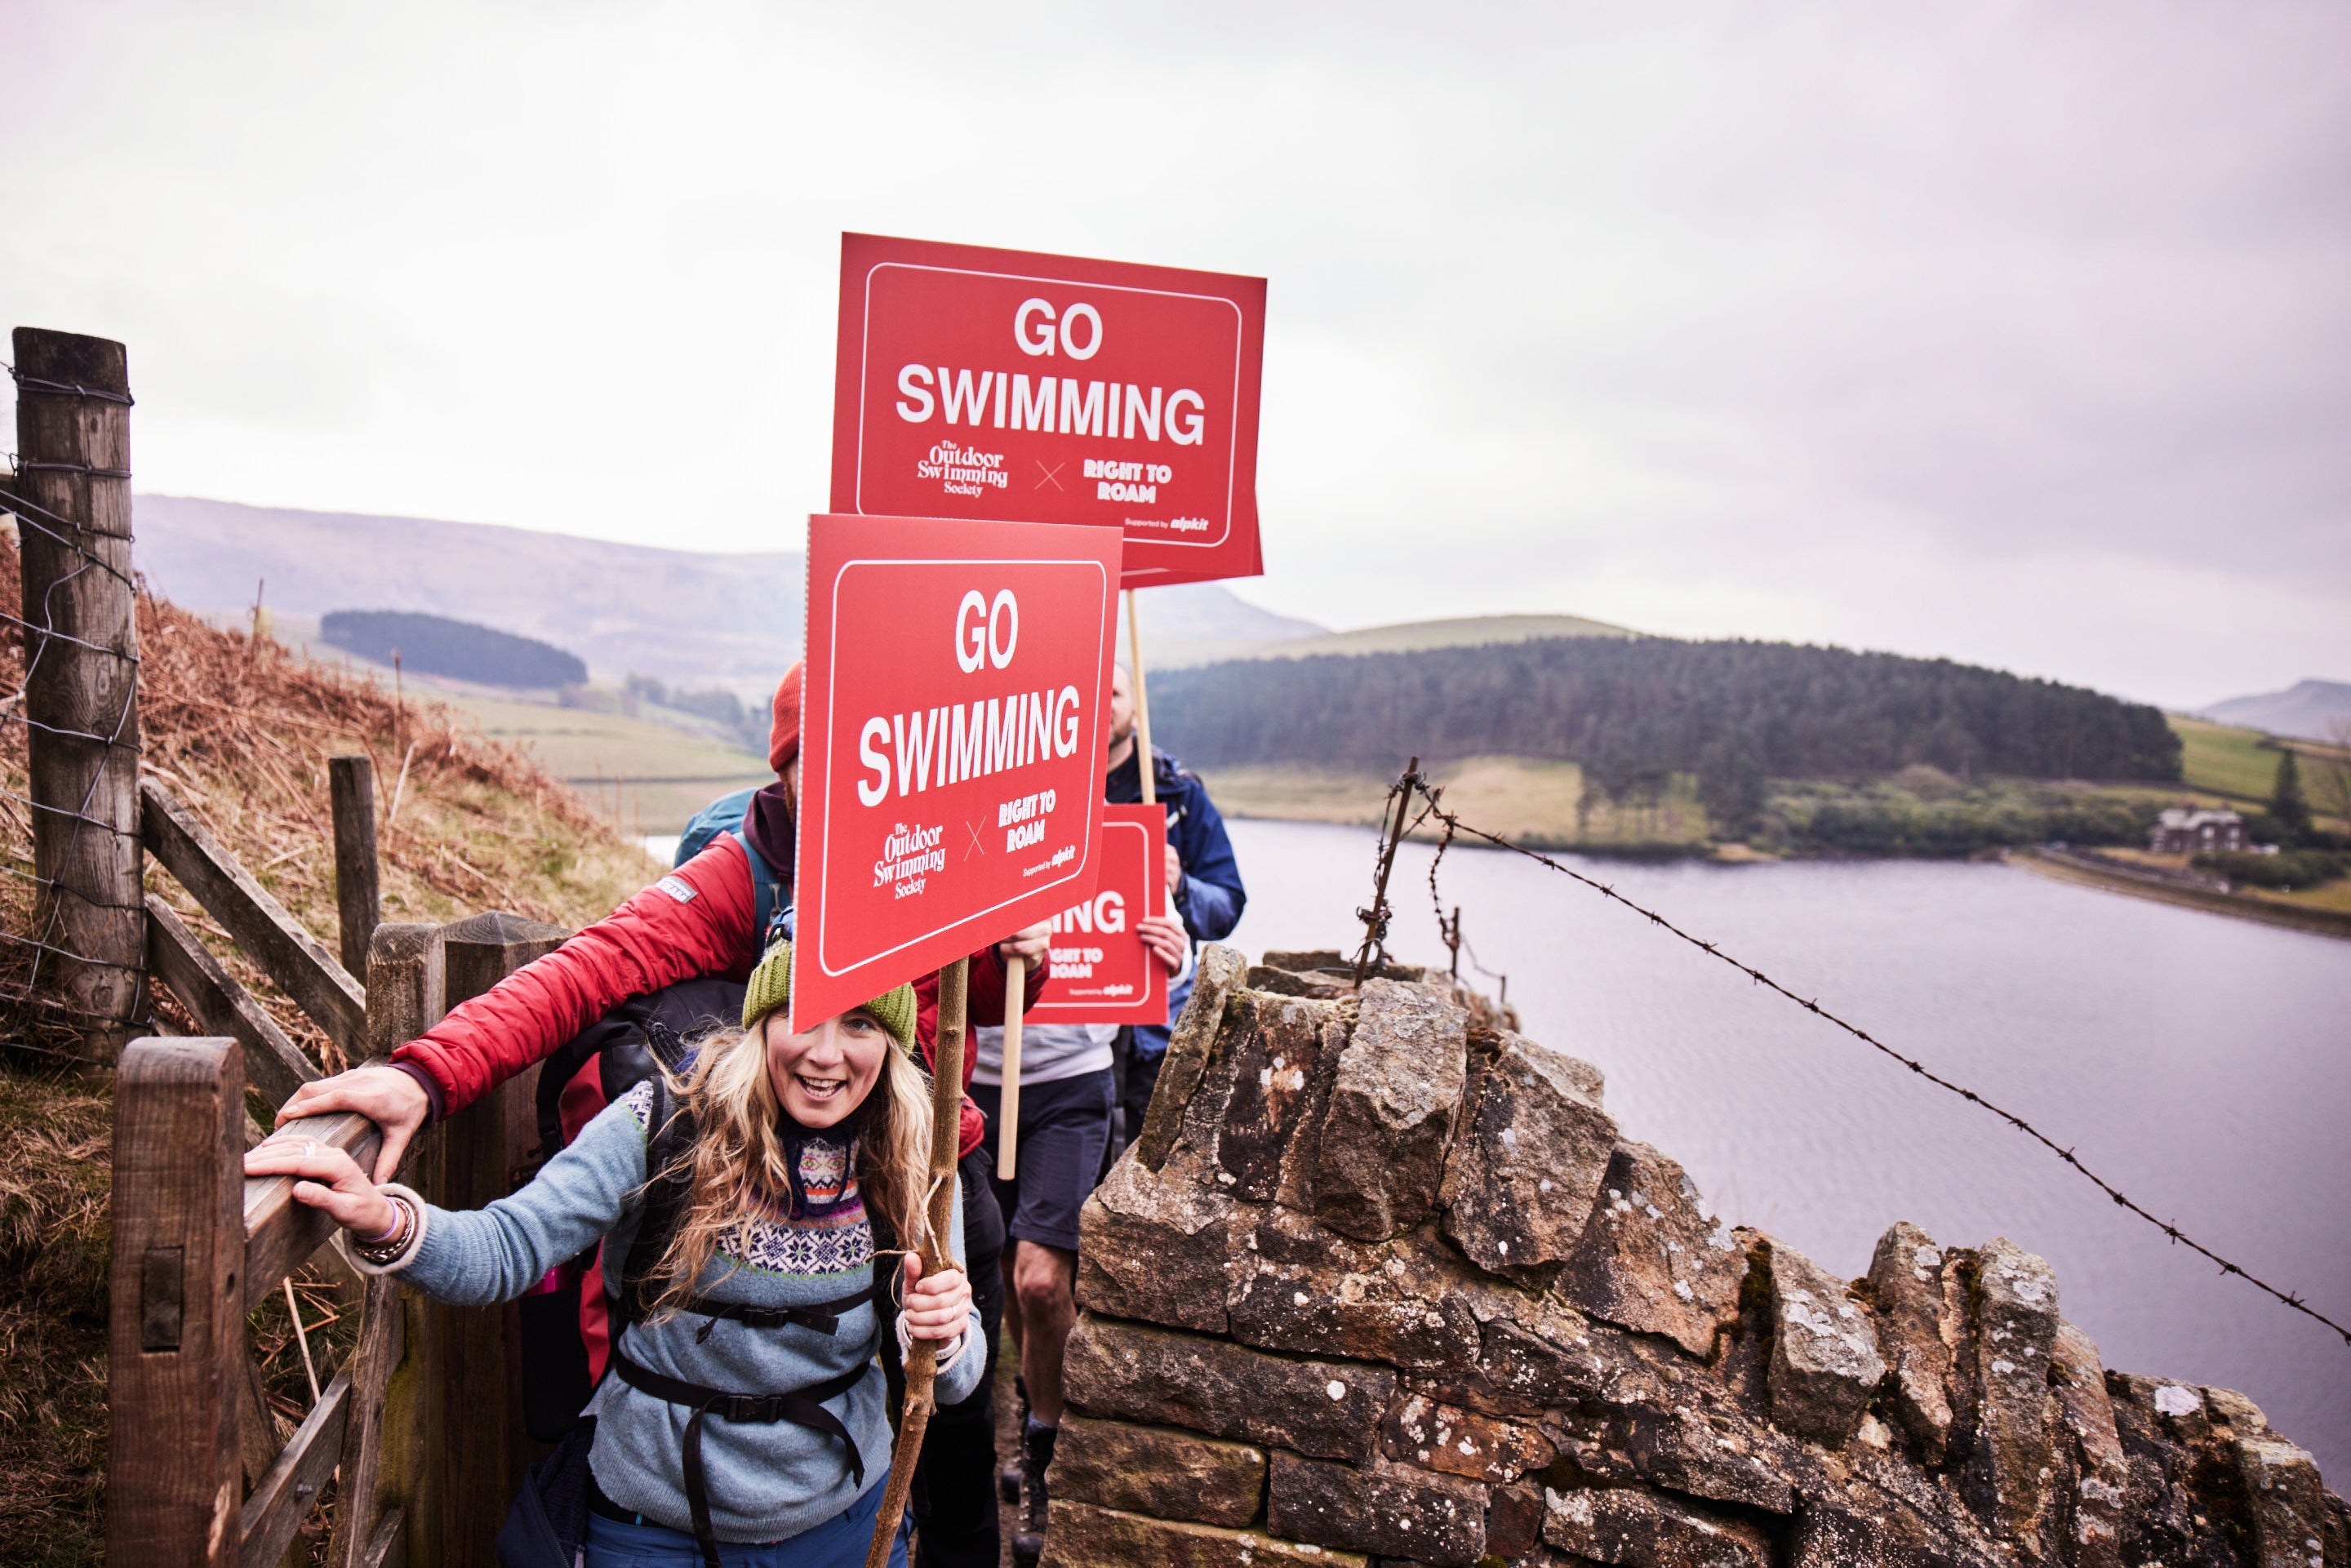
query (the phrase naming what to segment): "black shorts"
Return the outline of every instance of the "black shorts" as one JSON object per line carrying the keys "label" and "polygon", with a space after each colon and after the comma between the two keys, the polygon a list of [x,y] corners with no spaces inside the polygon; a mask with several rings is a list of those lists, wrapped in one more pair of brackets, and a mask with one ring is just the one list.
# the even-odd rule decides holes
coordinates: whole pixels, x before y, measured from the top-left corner
{"label": "black shorts", "polygon": [[[1016,1178],[992,1178],[1010,1237],[1075,1252],[1080,1244],[1080,1210],[1097,1182],[1110,1138],[1113,1092],[1112,1072],[1107,1069],[1070,1078],[1021,1085]],[[984,1146],[1000,1172],[998,1131],[1001,1094],[999,1086],[974,1082],[969,1092],[987,1119]]]}

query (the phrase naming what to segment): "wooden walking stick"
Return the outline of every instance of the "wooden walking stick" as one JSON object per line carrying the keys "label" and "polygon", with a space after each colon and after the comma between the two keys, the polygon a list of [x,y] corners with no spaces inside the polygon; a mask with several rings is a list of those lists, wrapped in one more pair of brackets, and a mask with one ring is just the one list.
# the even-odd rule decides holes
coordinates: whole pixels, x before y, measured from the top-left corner
{"label": "wooden walking stick", "polygon": [[[954,1218],[966,1034],[968,958],[959,958],[940,969],[932,1103],[932,1141],[926,1175],[929,1187],[925,1232],[919,1247],[925,1276],[954,1265],[948,1231]],[[894,1539],[907,1507],[914,1468],[935,1406],[936,1341],[914,1339],[904,1356],[904,1392],[900,1427],[865,1568],[887,1568]],[[985,1354],[985,1346],[969,1345],[962,1354]]]}

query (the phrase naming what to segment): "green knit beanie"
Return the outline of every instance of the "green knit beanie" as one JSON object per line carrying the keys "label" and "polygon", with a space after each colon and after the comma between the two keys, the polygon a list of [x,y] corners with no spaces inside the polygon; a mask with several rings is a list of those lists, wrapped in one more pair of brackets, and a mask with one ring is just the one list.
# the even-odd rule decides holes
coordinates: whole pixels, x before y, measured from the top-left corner
{"label": "green knit beanie", "polygon": [[[792,947],[789,939],[779,939],[771,946],[749,978],[743,1007],[742,1024],[746,1030],[753,1030],[767,1014],[786,1007],[789,995]],[[872,1017],[901,1048],[912,1052],[917,1013],[915,995],[912,986],[903,984],[864,1005],[862,1009]]]}

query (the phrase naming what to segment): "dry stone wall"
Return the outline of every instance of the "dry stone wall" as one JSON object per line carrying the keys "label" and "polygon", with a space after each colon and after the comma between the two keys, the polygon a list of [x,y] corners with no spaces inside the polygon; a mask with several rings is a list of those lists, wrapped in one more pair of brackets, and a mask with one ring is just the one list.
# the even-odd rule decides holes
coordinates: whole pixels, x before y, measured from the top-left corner
{"label": "dry stone wall", "polygon": [[1210,946],[1141,1134],[1084,1209],[1078,1326],[1067,1348],[1068,1419],[1053,1466],[1048,1568],[1614,1564],[1625,1568],[1927,1568],[2052,1563],[2072,1568],[2351,1568],[2346,1511],[2312,1463],[2239,1394],[2104,1370],[2095,1344],[2064,1316],[2047,1263],[2003,1239],[1949,1249],[1907,1222],[1885,1232],[1865,1279],[1844,1282],[1782,1242],[1715,1220],[1678,1164],[1615,1127],[1594,1067],[1517,1032],[1515,1017],[1439,977],[1393,967],[1354,988],[1335,954],[1269,954],[1261,966]]}

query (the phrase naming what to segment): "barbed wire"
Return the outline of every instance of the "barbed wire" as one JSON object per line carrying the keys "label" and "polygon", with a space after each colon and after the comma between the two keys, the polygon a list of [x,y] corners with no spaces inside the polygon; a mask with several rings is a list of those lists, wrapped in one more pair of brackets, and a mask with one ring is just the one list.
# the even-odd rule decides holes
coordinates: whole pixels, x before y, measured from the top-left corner
{"label": "barbed wire", "polygon": [[[1452,838],[1453,828],[1449,822],[1430,865],[1427,879],[1440,937],[1453,956],[1452,977],[1458,979],[1458,960],[1465,952],[1475,973],[1498,984],[1498,1001],[1507,1009],[1508,975],[1486,968],[1462,931],[1462,910],[1457,904],[1450,917],[1447,916],[1437,881],[1437,870]],[[1414,823],[1415,828],[1427,818],[1429,808],[1426,808]]]}
{"label": "barbed wire", "polygon": [[20,388],[38,392],[47,392],[111,402],[125,407],[135,406],[135,400],[128,393],[52,381],[21,372],[15,365],[0,362],[0,369],[5,369]]}
{"label": "barbed wire", "polygon": [[[1598,893],[1846,1033],[1943,1090],[2001,1118],[2064,1161],[2120,1207],[2160,1230],[2173,1244],[2184,1246],[2215,1264],[2223,1276],[2236,1276],[2284,1305],[2330,1329],[2351,1346],[2351,1329],[2309,1305],[2296,1293],[2271,1284],[2156,1215],[2088,1166],[2072,1148],[2062,1145],[2020,1115],[1937,1072],[1823,1006],[1816,998],[1807,999],[1758,968],[1685,930],[1662,915],[1637,903],[1608,884],[1499,834],[1472,826],[1441,805],[1442,787],[1431,785],[1413,768],[1398,781],[1397,789],[1411,788],[1426,797],[1426,804],[1399,839],[1432,817],[1445,825],[1428,875],[1433,899],[1437,896],[1437,865],[1458,834],[1524,857]],[[1442,902],[1437,899],[1438,920],[1443,925]],[[1385,853],[1393,855],[1393,844],[1382,846]]]}

